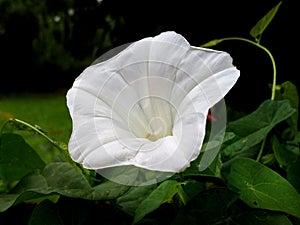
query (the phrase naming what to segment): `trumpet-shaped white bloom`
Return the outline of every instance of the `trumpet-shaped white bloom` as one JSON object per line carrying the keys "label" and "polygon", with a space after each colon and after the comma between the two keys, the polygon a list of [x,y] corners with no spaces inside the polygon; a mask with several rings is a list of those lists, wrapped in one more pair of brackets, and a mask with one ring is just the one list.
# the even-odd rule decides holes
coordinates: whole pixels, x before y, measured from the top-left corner
{"label": "trumpet-shaped white bloom", "polygon": [[86,68],[76,80],[67,94],[67,103],[73,123],[73,129],[69,144],[69,151],[73,160],[82,164],[85,168],[98,170],[106,168],[131,165],[149,170],[167,172],[179,172],[184,170],[199,154],[205,134],[206,121],[208,110],[224,97],[236,82],[239,76],[239,72],[232,64],[232,59],[229,54],[224,52],[190,46],[184,37],[174,32],[165,32],[152,38],[146,38],[133,43],[116,55],[109,59]]}

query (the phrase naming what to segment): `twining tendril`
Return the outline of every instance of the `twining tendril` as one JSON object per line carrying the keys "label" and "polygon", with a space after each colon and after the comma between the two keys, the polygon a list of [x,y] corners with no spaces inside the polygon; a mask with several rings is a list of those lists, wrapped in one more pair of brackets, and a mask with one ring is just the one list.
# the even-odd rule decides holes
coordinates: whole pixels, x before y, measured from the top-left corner
{"label": "twining tendril", "polygon": [[[272,85],[271,100],[275,100],[276,88],[276,79],[277,73],[275,60],[273,56],[269,50],[267,48],[260,44],[260,38],[258,39],[254,39],[257,41],[253,41],[245,38],[239,37],[226,37],[228,38],[217,39],[209,42],[201,46],[202,47],[209,47],[221,43],[219,42],[228,41],[243,41],[251,44],[265,51],[268,55],[271,61],[273,69],[273,80]],[[265,145],[266,141],[266,138],[265,138],[262,143],[257,157],[256,160],[256,161],[260,161]]]}
{"label": "twining tendril", "polygon": [[201,46],[202,47],[207,47],[212,46],[224,41],[243,41],[251,44],[256,46],[265,51],[268,55],[271,61],[273,69],[273,76],[272,89],[271,100],[273,100],[275,99],[276,87],[276,79],[277,73],[275,60],[273,56],[269,50],[265,47],[259,43],[259,40],[257,40],[258,42],[253,41],[245,38],[239,37],[226,37],[228,38],[217,39],[209,42]]}

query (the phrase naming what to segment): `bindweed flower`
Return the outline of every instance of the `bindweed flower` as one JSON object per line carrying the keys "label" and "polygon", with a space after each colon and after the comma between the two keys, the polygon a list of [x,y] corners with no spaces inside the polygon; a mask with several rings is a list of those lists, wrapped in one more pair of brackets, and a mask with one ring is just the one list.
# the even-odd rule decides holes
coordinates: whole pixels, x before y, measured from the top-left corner
{"label": "bindweed flower", "polygon": [[67,94],[67,103],[73,123],[73,129],[69,144],[70,155],[74,161],[82,164],[85,168],[97,170],[126,166],[133,166],[151,171],[172,172],[180,172],[189,167],[190,163],[198,157],[205,135],[206,122],[209,109],[221,100],[235,84],[239,76],[239,71],[232,65],[232,59],[228,53],[214,50],[190,46],[185,38],[174,32],[164,32],[157,36],[146,38],[133,43],[116,55],[106,60],[87,67],[75,81],[72,87]]}

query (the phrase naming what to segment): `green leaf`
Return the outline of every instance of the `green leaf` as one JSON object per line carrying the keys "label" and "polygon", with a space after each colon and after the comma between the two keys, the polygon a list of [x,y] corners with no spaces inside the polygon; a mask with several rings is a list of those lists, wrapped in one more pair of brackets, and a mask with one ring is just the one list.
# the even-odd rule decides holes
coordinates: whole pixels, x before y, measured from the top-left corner
{"label": "green leaf", "polygon": [[268,154],[264,154],[266,155],[262,156],[260,162],[265,165],[268,166],[273,164],[276,160],[274,153],[270,153]]}
{"label": "green leaf", "polygon": [[288,100],[275,101],[267,100],[261,104],[257,110],[250,114],[237,120],[232,122],[227,125],[227,132],[233,132],[235,135],[235,137],[228,141],[224,143],[221,149],[222,153],[223,160],[227,160],[232,158],[237,155],[247,150],[261,142],[272,129],[275,126],[279,123],[288,118],[296,111],[291,107]]}
{"label": "green leaf", "polygon": [[12,191],[11,189],[11,193],[22,193],[25,191],[37,189],[43,188],[47,188],[48,186],[47,182],[45,178],[45,177],[38,173],[32,173],[22,178],[20,181]]}
{"label": "green leaf", "polygon": [[127,192],[116,199],[116,202],[120,207],[123,211],[132,216],[133,216],[139,204],[155,189],[156,185],[155,183],[154,185],[138,186],[134,186],[129,189],[128,192]]}
{"label": "green leaf", "polygon": [[287,180],[296,188],[299,193],[300,191],[300,158],[298,158],[298,160],[289,166],[287,170]]}
{"label": "green leaf", "polygon": [[230,173],[227,178],[229,186],[239,191],[241,199],[251,207],[284,212],[294,216],[300,218],[300,195],[290,183],[276,172],[261,164],[249,158],[237,158],[232,164]]}
{"label": "green leaf", "polygon": [[83,175],[83,174],[76,171],[74,167],[70,164],[65,162],[58,162],[56,163],[51,163],[46,166],[42,173],[42,174],[45,178],[49,187],[57,189],[67,189],[65,190],[72,189],[87,189],[91,188],[87,180]]}
{"label": "green leaf", "polygon": [[6,194],[0,195],[0,212],[4,212],[5,211],[9,208],[22,202],[28,201],[34,199],[41,198],[39,197],[43,197],[46,195],[43,193],[38,193],[34,191],[27,191],[20,194]]}
{"label": "green leaf", "polygon": [[274,154],[277,161],[282,168],[287,169],[287,167],[297,160],[299,153],[299,148],[295,147],[293,150],[288,144],[281,144],[278,139],[274,134],[271,139],[271,143]]}
{"label": "green leaf", "polygon": [[71,165],[65,162],[59,162],[57,163],[50,163],[40,175],[34,174],[24,177],[24,178],[15,189],[15,193],[6,194],[0,195],[0,213],[15,205],[25,201],[33,201],[38,198],[59,194],[65,196],[72,198],[78,198],[90,200],[110,200],[118,197],[126,192],[131,187],[108,181],[107,181],[91,188],[86,178]]}
{"label": "green leaf", "polygon": [[92,188],[86,196],[83,196],[83,198],[91,200],[110,200],[115,199],[120,196],[127,192],[129,190],[130,186],[124,185],[110,181],[108,180]]}
{"label": "green leaf", "polygon": [[177,192],[177,185],[178,185],[177,181],[171,180],[167,180],[163,182],[153,191],[152,191],[150,195],[143,201],[141,203],[137,208],[136,210],[133,224],[137,223],[139,221],[146,215],[155,210],[159,208],[159,206],[165,203],[172,201],[172,199]]}
{"label": "green leaf", "polygon": [[264,31],[273,19],[277,12],[282,2],[280,1],[277,5],[270,10],[266,15],[257,22],[255,26],[251,29],[250,34],[253,38],[257,39]]}
{"label": "green leaf", "polygon": [[85,176],[77,171],[73,166],[68,163],[50,163],[45,169],[42,173],[46,180],[48,185],[48,189],[37,190],[41,193],[49,194],[50,193],[57,193],[69,197],[76,198],[80,198],[92,200],[109,200],[117,197],[121,195],[126,192],[129,188],[129,186],[124,185],[116,183],[110,181],[106,181],[94,187],[91,187]]}
{"label": "green leaf", "polygon": [[39,156],[24,140],[20,135],[7,133],[9,134],[2,134],[0,138],[0,178],[9,181],[13,181],[21,179],[24,176],[34,170],[38,169],[42,169],[46,166]]}
{"label": "green leaf", "polygon": [[279,85],[279,89],[276,93],[276,99],[280,100],[284,100],[285,99],[289,100],[291,107],[295,109],[296,111],[291,117],[287,119],[288,125],[289,123],[289,127],[287,130],[284,134],[285,137],[286,135],[286,139],[293,139],[296,135],[298,131],[298,127],[299,103],[299,97],[298,93],[297,88],[292,82],[288,81],[287,81]]}
{"label": "green leaf", "polygon": [[206,48],[214,46],[218,44],[224,40],[220,39],[214,39],[216,40],[212,40],[200,46],[204,48],[205,47]]}

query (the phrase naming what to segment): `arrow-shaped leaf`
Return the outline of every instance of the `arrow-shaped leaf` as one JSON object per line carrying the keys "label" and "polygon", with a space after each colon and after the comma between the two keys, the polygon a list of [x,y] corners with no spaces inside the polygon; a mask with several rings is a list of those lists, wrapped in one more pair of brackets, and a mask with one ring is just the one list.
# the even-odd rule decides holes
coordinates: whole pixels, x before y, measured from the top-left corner
{"label": "arrow-shaped leaf", "polygon": [[250,35],[256,39],[261,35],[273,19],[277,12],[282,2],[279,2],[276,6],[271,9],[266,15],[257,22],[255,26],[251,29],[250,34]]}
{"label": "arrow-shaped leaf", "polygon": [[221,150],[222,151],[222,155],[225,160],[232,158],[238,154],[247,150],[261,142],[271,130],[275,126],[282,121],[290,117],[296,111],[290,105],[288,100],[275,101],[267,100],[261,104],[257,110],[250,114],[237,120],[232,122],[227,125],[227,132],[231,132],[235,134],[235,137],[224,143]]}

